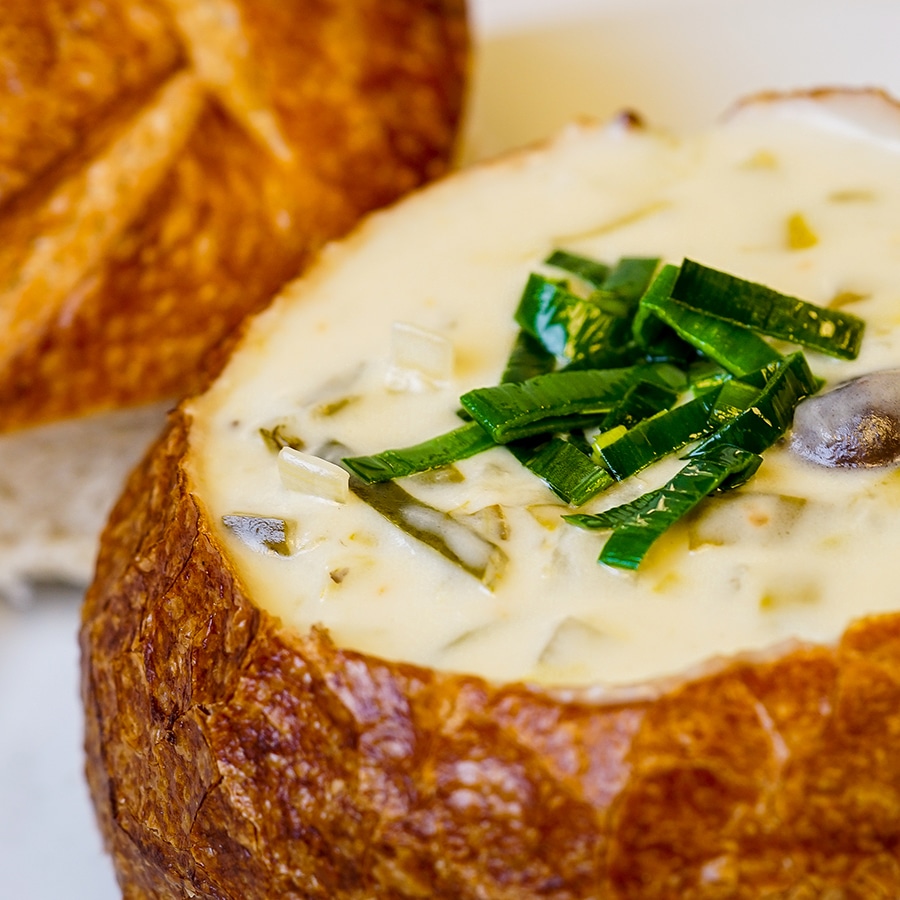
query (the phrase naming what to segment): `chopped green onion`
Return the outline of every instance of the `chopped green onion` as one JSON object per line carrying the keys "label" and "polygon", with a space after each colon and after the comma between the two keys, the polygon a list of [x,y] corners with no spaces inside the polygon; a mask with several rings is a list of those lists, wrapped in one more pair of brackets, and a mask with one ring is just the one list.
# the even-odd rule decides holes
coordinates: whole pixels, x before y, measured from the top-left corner
{"label": "chopped green onion", "polygon": [[472,390],[460,398],[461,404],[485,429],[498,444],[554,429],[554,425],[562,418],[587,414],[601,416],[609,412],[629,387],[651,368],[645,365],[612,369],[570,370],[537,376],[524,382],[504,384]]}
{"label": "chopped green onion", "polygon": [[576,506],[582,505],[595,496],[615,483],[615,479],[602,467],[593,462],[590,457],[571,442],[555,436],[551,441],[545,443],[535,452],[522,461],[529,470],[543,479],[554,492],[565,501]]}
{"label": "chopped green onion", "polygon": [[788,341],[843,359],[855,359],[858,354],[865,323],[855,315],[815,305],[772,289],[702,265],[685,258],[673,291],[673,297],[697,311],[721,318],[770,336]]}
{"label": "chopped green onion", "polygon": [[745,381],[730,378],[718,385],[714,406],[711,415],[711,420],[717,428],[730,422],[758,401],[762,387]]}
{"label": "chopped green onion", "polygon": [[631,326],[628,318],[605,311],[601,306],[572,292],[564,282],[548,279],[533,273],[528,279],[515,314],[516,322],[543,345],[547,351],[572,366],[581,368],[592,367],[602,368],[621,364],[631,357],[630,336]]}
{"label": "chopped green onion", "polygon": [[472,456],[497,445],[490,435],[476,422],[470,422],[442,435],[410,447],[386,450],[374,455],[343,458],[342,462],[360,478],[367,483],[379,483],[441,467]]}
{"label": "chopped green onion", "polygon": [[610,267],[604,263],[576,254],[561,250],[556,250],[544,261],[546,265],[561,269],[576,275],[586,282],[594,287],[600,287],[606,279],[610,272]]}
{"label": "chopped green onion", "polygon": [[694,392],[698,393],[721,386],[725,382],[733,379],[732,374],[726,371],[717,363],[711,359],[699,358],[689,364],[687,371],[687,384]]}
{"label": "chopped green onion", "polygon": [[596,289],[588,296],[587,301],[599,310],[616,320],[630,320],[631,308],[627,300],[620,298],[616,294],[600,289]]}
{"label": "chopped green onion", "polygon": [[625,309],[633,307],[649,285],[660,262],[659,258],[641,257],[623,257],[612,267],[588,257],[562,250],[555,250],[545,261],[546,265],[555,267],[576,275],[606,297],[614,297],[624,304]]}
{"label": "chopped green onion", "polygon": [[[604,563],[634,570],[658,536],[711,492],[737,486],[753,475],[761,461],[760,454],[780,438],[791,424],[796,403],[821,387],[801,352],[783,356],[762,335],[778,338],[846,358],[856,355],[862,334],[861,319],[801,301],[688,260],[660,268],[657,258],[623,257],[614,267],[567,251],[556,251],[544,261],[581,279],[573,285],[536,274],[529,277],[514,317],[520,328],[499,385],[469,391],[460,398],[464,426],[420,444],[367,456],[345,457],[341,463],[351,471],[350,489],[416,539],[424,541],[486,582],[505,557],[494,544],[480,545],[451,517],[420,503],[395,485],[382,482],[442,467],[501,444],[566,502],[580,506],[615,483],[696,441],[684,467],[664,486],[598,515],[563,517],[584,528],[613,530],[599,558]],[[275,430],[262,435],[275,450],[285,438]]]}
{"label": "chopped green onion", "polygon": [[721,444],[732,444],[760,454],[782,436],[791,424],[795,407],[805,397],[817,391],[821,383],[812,374],[802,353],[798,352],[787,357],[773,369],[768,381],[759,393],[752,405],[742,411],[701,443],[693,454],[703,454],[711,447]]}
{"label": "chopped green onion", "polygon": [[620,426],[628,428],[664,409],[671,407],[677,399],[678,393],[673,387],[655,382],[642,380],[630,387],[619,402],[609,411],[600,426],[601,432]]}
{"label": "chopped green onion", "polygon": [[660,263],[659,257],[622,257],[598,287],[605,292],[613,294],[620,299],[626,302],[630,307],[634,307],[648,288]]}
{"label": "chopped green onion", "polygon": [[276,453],[285,447],[300,451],[305,450],[305,444],[302,439],[290,433],[289,426],[285,423],[278,423],[270,429],[259,427],[259,433],[269,449]]}
{"label": "chopped green onion", "polygon": [[622,480],[641,471],[660,459],[671,454],[708,433],[716,426],[710,420],[717,394],[709,392],[671,409],[664,410],[640,422],[611,443],[595,444],[595,451],[605,467],[617,480]]}
{"label": "chopped green onion", "polygon": [[665,341],[669,342],[673,347],[677,344],[683,345],[682,341],[665,328],[665,323],[656,315],[656,310],[670,299],[674,285],[679,273],[679,266],[667,263],[661,268],[640,299],[632,323],[632,334],[639,347],[649,352],[651,347]]}
{"label": "chopped green onion", "polygon": [[544,347],[539,340],[525,330],[519,330],[501,378],[502,383],[523,381],[540,374],[545,374],[554,370],[556,363],[556,357]]}
{"label": "chopped green onion", "polygon": [[599,561],[610,566],[632,570],[636,569],[656,539],[710,494],[736,478],[744,480],[757,469],[762,457],[741,448],[728,445],[720,445],[690,460],[666,485],[625,505],[595,516],[583,515],[564,516],[565,520],[583,528],[607,530],[613,529],[600,554]]}
{"label": "chopped green onion", "polygon": [[618,440],[628,432],[628,427],[622,423],[602,432],[596,434],[591,443],[589,454],[592,458],[596,456],[600,449]]}
{"label": "chopped green onion", "polygon": [[673,272],[667,267],[651,288],[641,299],[633,327],[640,343],[648,346],[658,335],[653,328],[651,319],[655,318],[672,329],[679,338],[692,346],[733,374],[739,377],[759,369],[783,357],[761,337],[746,327],[693,309],[664,292]]}
{"label": "chopped green onion", "polygon": [[[413,538],[430,547],[455,564],[484,583],[490,584],[497,578],[506,562],[506,555],[500,547],[451,516],[417,499],[394,482],[370,484],[352,474],[349,478],[349,490],[397,527]],[[331,442],[317,452],[320,457],[340,465],[349,455],[348,447]]]}
{"label": "chopped green onion", "polygon": [[782,359],[781,354],[762,338],[749,329],[724,320],[697,313],[673,299],[660,315],[681,338],[734,375],[740,377]]}

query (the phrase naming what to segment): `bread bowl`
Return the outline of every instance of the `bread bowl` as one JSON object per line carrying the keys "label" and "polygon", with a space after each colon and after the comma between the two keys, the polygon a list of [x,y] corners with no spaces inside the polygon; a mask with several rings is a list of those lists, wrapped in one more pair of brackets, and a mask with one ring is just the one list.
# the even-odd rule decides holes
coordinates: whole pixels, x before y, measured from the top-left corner
{"label": "bread bowl", "polygon": [[[558,245],[602,259],[638,254],[696,258],[827,308],[853,307],[867,323],[862,349],[852,360],[809,357],[825,387],[897,366],[895,197],[900,109],[878,91],[825,90],[748,100],[710,132],[676,139],[627,116],[607,126],[575,125],[551,144],[450,177],[367,221],[245,327],[236,350],[207,390],[178,407],[164,435],[132,477],[110,521],[84,609],[81,636],[88,779],[101,827],[126,897],[888,897],[898,893],[898,619],[890,580],[896,467],[822,467],[779,442],[752,479],[664,534],[634,572],[596,565],[599,537],[561,523],[568,507],[498,446],[458,463],[456,476],[409,479],[405,487],[503,551],[505,566],[496,578],[478,577],[384,521],[352,492],[310,495],[283,482],[275,449],[304,440],[317,459],[332,439],[364,454],[425,439],[456,422],[460,394],[499,377],[516,331],[511,318],[526,278]],[[391,332],[396,320],[453,345],[457,361],[450,372],[392,365]],[[628,496],[636,482],[621,482],[610,497]]]}
{"label": "bread bowl", "polygon": [[[466,13],[463,2],[245,2],[238,0],[104,0],[93,2],[15,0],[3,6],[0,92],[3,150],[0,156],[0,395],[2,435],[68,419],[96,416],[89,433],[134,429],[133,417],[100,414],[177,398],[190,389],[207,353],[251,310],[258,308],[326,242],[344,232],[363,214],[445,170],[453,155],[468,66]],[[111,484],[95,515],[47,518],[38,512],[50,502],[26,503],[41,487],[19,450],[5,453],[5,474],[15,493],[15,518],[44,521],[42,537],[49,545],[41,562],[19,561],[23,575],[75,575],[87,581],[94,552],[71,559],[80,533],[97,533],[122,478],[141,450],[102,454],[89,481]],[[69,479],[79,485],[98,441],[89,446],[71,442],[50,464],[57,472],[78,454]],[[51,429],[16,443],[48,446],[58,437]],[[71,544],[54,555],[52,536],[67,532]],[[152,432],[138,427],[135,448]]]}

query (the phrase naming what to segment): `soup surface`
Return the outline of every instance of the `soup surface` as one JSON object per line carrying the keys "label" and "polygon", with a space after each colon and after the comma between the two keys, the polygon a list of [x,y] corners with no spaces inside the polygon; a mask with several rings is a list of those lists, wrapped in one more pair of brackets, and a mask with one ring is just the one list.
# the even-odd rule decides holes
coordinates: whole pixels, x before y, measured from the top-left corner
{"label": "soup surface", "polygon": [[[550,147],[469,170],[377,215],[344,244],[330,248],[313,274],[292,286],[254,325],[213,389],[194,402],[189,467],[199,496],[255,600],[301,630],[321,623],[342,646],[439,668],[549,684],[628,683],[676,672],[719,655],[764,648],[791,638],[831,643],[854,617],[900,607],[893,564],[900,537],[900,474],[896,468],[832,469],[801,460],[784,442],[765,453],[763,466],[746,486],[707,502],[658,540],[637,572],[625,572],[597,564],[604,536],[570,526],[560,517],[573,511],[503,448],[491,449],[443,471],[400,479],[403,490],[446,516],[449,542],[457,532],[498,549],[491,577],[478,578],[393,524],[357,496],[333,500],[324,482],[310,490],[286,485],[273,444],[287,439],[318,455],[335,441],[355,455],[418,443],[457,426],[460,394],[498,381],[517,330],[512,317],[527,278],[556,247],[611,262],[623,256],[656,256],[678,264],[685,256],[818,304],[846,308],[867,321],[861,354],[851,363],[807,353],[811,366],[829,387],[860,374],[900,366],[900,113],[878,96],[752,103],[712,131],[681,139],[620,123],[603,128],[572,127]],[[682,463],[670,459],[601,495],[579,511],[596,511],[621,503],[663,482]],[[397,323],[435,340],[420,364],[398,364]],[[447,371],[428,372],[445,351],[453,355]],[[258,540],[270,520],[268,543]]]}

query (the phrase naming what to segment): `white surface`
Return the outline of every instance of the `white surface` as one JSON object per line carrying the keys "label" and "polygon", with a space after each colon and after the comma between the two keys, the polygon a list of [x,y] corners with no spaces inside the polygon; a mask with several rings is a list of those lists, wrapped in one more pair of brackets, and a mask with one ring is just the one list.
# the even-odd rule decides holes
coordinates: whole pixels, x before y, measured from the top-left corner
{"label": "white surface", "polygon": [[[900,29],[900,5],[894,0],[470,0],[481,38],[472,101],[467,159],[540,137],[575,115],[607,116],[625,107],[640,110],[650,122],[680,130],[708,123],[744,93],[826,84],[876,85],[900,95],[900,66],[892,44]],[[110,900],[119,896],[108,862],[102,853],[81,777],[81,720],[78,700],[77,649],[78,597],[47,596],[27,610],[0,610],[0,894],[18,900]]]}
{"label": "white surface", "polygon": [[763,90],[843,84],[880,86],[900,95],[900,69],[894,44],[900,25],[900,5],[892,0],[473,0],[476,20],[488,29],[477,69],[470,135],[471,155],[489,154],[547,133],[578,113],[607,117],[626,107],[640,112],[653,124],[678,129],[693,128],[710,122],[742,95]]}

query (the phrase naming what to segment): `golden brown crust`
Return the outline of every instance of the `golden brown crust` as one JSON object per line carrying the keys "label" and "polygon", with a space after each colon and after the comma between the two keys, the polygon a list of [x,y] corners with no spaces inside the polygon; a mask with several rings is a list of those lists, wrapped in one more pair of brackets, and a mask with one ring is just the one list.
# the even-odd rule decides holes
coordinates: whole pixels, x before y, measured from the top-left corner
{"label": "golden brown crust", "polygon": [[[4,409],[1,430],[95,410],[177,395],[189,390],[203,354],[249,311],[258,308],[327,241],[342,234],[366,211],[384,204],[445,169],[452,153],[463,98],[468,40],[464,0],[370,0],[315,2],[308,0],[105,0],[90,4],[68,0],[14,0],[0,14],[0,49],[5,75],[0,84],[0,117],[6,122],[0,160],[0,401]],[[139,136],[164,120],[167,124],[152,140]],[[156,119],[145,115],[156,104]]]}
{"label": "golden brown crust", "polygon": [[664,691],[656,700],[604,703],[587,691],[568,696],[392,663],[334,647],[325,634],[290,635],[248,599],[192,496],[180,461],[187,445],[187,421],[179,411],[159,444],[134,476],[112,518],[86,604],[81,635],[89,784],[126,897],[562,898],[889,898],[900,893],[897,817],[900,812],[900,766],[893,742],[900,729],[900,615],[877,617],[852,626],[838,647],[801,648],[765,662],[739,662]]}
{"label": "golden brown crust", "polygon": [[136,0],[127,6],[110,0],[89,4],[74,0],[54,2],[19,2],[8,0],[0,17],[0,46],[5,69],[0,94],[0,118],[4,123],[4,139],[0,148],[0,204],[4,205],[78,149],[127,98],[137,98],[185,63],[171,24],[153,0]]}

